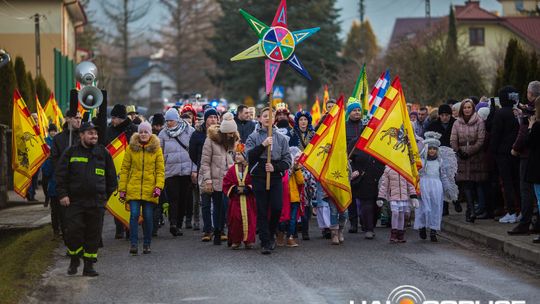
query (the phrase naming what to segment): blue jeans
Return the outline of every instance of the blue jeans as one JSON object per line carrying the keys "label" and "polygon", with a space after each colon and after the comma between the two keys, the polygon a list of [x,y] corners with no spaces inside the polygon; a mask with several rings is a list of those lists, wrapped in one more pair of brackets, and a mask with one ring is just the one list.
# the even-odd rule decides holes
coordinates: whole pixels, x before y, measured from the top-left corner
{"label": "blue jeans", "polygon": [[348,218],[348,209],[343,212],[339,212],[339,211],[333,202],[329,202],[330,212],[331,229],[335,229],[342,228],[344,227]]}
{"label": "blue jeans", "polygon": [[131,245],[138,245],[138,221],[140,214],[140,210],[141,204],[143,211],[143,234],[144,238],[143,245],[150,245],[151,241],[152,234],[153,228],[153,218],[154,204],[150,202],[144,201],[129,201],[130,207],[130,239]]}
{"label": "blue jeans", "polygon": [[[221,232],[223,231],[225,222],[226,206],[227,202],[226,197],[223,192],[219,191],[215,191],[211,194],[205,193],[201,194],[201,210],[203,221],[203,233],[211,233],[215,229]],[[212,213],[212,202],[214,207]]]}
{"label": "blue jeans", "polygon": [[290,205],[290,218],[288,228],[287,237],[289,237],[295,235],[297,222],[297,217],[300,204],[299,202],[291,202]]}

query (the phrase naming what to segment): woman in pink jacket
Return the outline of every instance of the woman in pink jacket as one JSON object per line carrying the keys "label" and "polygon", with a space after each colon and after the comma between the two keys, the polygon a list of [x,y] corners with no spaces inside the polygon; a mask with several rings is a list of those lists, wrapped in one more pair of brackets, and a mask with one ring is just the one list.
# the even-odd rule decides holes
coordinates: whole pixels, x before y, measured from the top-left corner
{"label": "woman in pink jacket", "polygon": [[407,241],[404,238],[405,230],[404,226],[405,220],[405,216],[410,214],[410,208],[409,204],[416,208],[419,206],[419,202],[417,198],[417,193],[413,185],[402,176],[398,172],[387,166],[381,178],[379,186],[379,191],[377,203],[379,207],[383,205],[383,200],[389,201],[392,214],[392,227],[391,231],[390,242],[395,243],[402,243]]}

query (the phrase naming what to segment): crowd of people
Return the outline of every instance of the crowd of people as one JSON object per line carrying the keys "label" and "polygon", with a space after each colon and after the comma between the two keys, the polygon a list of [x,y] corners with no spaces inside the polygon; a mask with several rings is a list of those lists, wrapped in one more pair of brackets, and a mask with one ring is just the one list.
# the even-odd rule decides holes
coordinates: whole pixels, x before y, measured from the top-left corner
{"label": "crowd of people", "polygon": [[[254,249],[258,233],[262,255],[270,254],[278,247],[296,247],[311,239],[309,224],[314,216],[322,236],[335,245],[343,244],[348,221],[348,233],[365,232],[365,239],[374,239],[378,220],[384,226],[390,227],[389,242],[404,244],[407,227],[413,225],[421,238],[436,242],[443,215],[448,215],[451,204],[457,213],[462,212],[461,202],[466,202],[465,219],[471,223],[481,219],[496,219],[501,223],[518,223],[507,232],[512,235],[540,232],[540,223],[532,220],[540,193],[540,81],[532,81],[522,102],[518,91],[510,87],[501,88],[496,99],[469,97],[460,101],[450,100],[430,112],[426,106],[410,113],[423,167],[420,171],[420,192],[396,171],[365,152],[354,148],[365,126],[359,102],[349,102],[346,107],[346,137],[349,155],[349,174],[353,200],[347,211],[341,211],[322,186],[298,160],[317,130],[308,111],[303,110],[293,114],[284,103],[260,109],[256,116],[254,109],[241,105],[234,111],[221,112],[208,105],[199,113],[189,104],[168,109],[165,113],[156,113],[147,120],[136,113],[136,109],[117,104],[111,110],[111,121],[105,133],[107,144],[123,133],[129,139],[120,172],[116,172],[109,152],[98,142],[98,128],[91,122],[81,123],[81,113],[67,111],[63,131],[59,133],[54,125],[50,125],[48,141],[52,154],[42,170],[47,199],[51,206],[52,224],[55,235],[63,235],[71,261],[67,274],[76,274],[82,256],[84,260],[83,275],[97,276],[93,265],[97,260],[97,251],[101,244],[104,209],[108,197],[116,191],[130,214],[129,228],[116,219],[116,239],[130,239],[129,253],[135,255],[139,249],[138,229],[142,209],[143,254],[151,254],[151,240],[168,221],[168,233],[180,238],[186,229],[201,230],[201,241],[220,245],[224,242],[233,249]],[[331,98],[327,103],[324,118],[336,103]],[[533,241],[540,244],[540,236]]]}

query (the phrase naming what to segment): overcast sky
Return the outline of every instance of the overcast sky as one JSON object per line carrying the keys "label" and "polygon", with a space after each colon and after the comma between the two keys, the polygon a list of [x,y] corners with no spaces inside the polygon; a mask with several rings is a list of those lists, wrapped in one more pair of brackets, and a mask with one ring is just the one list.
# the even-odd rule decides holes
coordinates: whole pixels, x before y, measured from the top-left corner
{"label": "overcast sky", "polygon": [[[379,45],[386,47],[391,35],[396,18],[405,17],[418,17],[425,16],[425,0],[365,0],[366,18],[370,21],[378,40]],[[337,0],[337,7],[341,10],[340,15],[341,32],[340,37],[344,39],[349,30],[352,23],[355,19],[359,20],[359,0]],[[431,17],[448,15],[450,4],[458,5],[463,4],[466,0],[431,0]],[[166,20],[164,11],[162,6],[155,4],[149,11],[147,17],[142,20],[142,28],[152,27],[157,28],[156,20]],[[490,11],[501,11],[502,7],[497,0],[480,0],[481,7]],[[89,7],[96,12],[94,16],[100,16],[99,8],[103,2],[98,0],[92,0]],[[267,2],[271,5],[278,6],[279,0],[258,0]],[[288,5],[294,5],[293,1]]]}

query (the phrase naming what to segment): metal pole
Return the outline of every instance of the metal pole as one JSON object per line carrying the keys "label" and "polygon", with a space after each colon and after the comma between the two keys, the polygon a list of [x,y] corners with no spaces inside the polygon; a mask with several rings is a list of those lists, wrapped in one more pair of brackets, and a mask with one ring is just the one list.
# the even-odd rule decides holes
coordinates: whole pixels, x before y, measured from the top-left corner
{"label": "metal pole", "polygon": [[[269,107],[269,123],[268,132],[267,130],[268,137],[272,137],[273,125],[273,92],[268,93]],[[267,171],[266,176],[266,190],[270,190],[270,181],[271,173]],[[267,163],[271,163],[271,155],[272,145],[267,146]]]}
{"label": "metal pole", "polygon": [[365,7],[364,0],[360,0],[360,5],[359,3],[360,9],[360,20],[362,24],[364,21],[365,11]]}
{"label": "metal pole", "polygon": [[34,17],[35,27],[35,45],[36,65],[36,77],[40,75],[41,73],[41,62],[40,41],[40,15],[36,13],[33,17]]}

